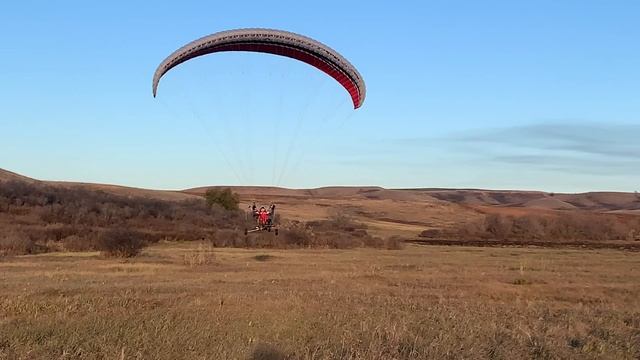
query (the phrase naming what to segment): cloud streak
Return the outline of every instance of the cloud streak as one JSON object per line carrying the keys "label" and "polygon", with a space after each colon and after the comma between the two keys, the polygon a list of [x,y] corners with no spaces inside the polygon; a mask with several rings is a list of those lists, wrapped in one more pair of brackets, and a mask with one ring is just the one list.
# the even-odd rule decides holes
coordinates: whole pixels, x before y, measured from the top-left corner
{"label": "cloud streak", "polygon": [[622,176],[640,176],[640,124],[613,124],[590,122],[548,122],[511,127],[479,130],[473,133],[456,134],[436,139],[432,138],[409,138],[398,140],[395,145],[413,148],[444,148],[451,152],[468,158],[471,163],[478,165],[484,164],[526,169],[534,169],[551,172]]}
{"label": "cloud streak", "polygon": [[575,173],[598,175],[640,175],[640,160],[627,159],[611,160],[581,158],[557,154],[558,155],[510,155],[496,156],[490,159],[490,161],[502,164],[517,166],[533,167],[547,171]]}
{"label": "cloud streak", "polygon": [[455,137],[453,139],[460,142],[473,144],[488,143],[507,145],[516,148],[544,151],[563,152],[570,152],[587,155],[596,155],[615,158],[627,158],[636,159],[640,158],[640,125],[630,125],[591,123],[542,123],[483,132],[478,134]]}
{"label": "cloud streak", "polygon": [[525,166],[547,171],[599,175],[640,175],[640,125],[629,125],[594,123],[573,123],[543,123],[514,127],[455,137],[453,143],[461,143],[485,154],[486,158],[490,162],[512,166]]}

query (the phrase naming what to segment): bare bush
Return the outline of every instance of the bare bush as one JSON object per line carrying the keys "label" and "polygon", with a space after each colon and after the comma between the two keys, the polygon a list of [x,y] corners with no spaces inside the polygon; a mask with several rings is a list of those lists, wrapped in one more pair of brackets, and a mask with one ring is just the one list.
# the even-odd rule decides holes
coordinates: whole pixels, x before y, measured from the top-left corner
{"label": "bare bush", "polygon": [[441,238],[443,235],[443,231],[440,229],[429,229],[422,231],[419,235],[420,237],[429,238]]}
{"label": "bare bush", "polygon": [[242,218],[239,211],[229,211],[217,206],[209,208],[204,199],[196,199],[178,202],[156,200],[145,198],[120,196],[100,191],[92,191],[84,189],[59,187],[46,185],[17,182],[7,182],[0,185],[0,199],[6,210],[21,210],[17,213],[32,213],[45,223],[54,224],[83,225],[95,227],[106,227],[125,224],[138,226],[140,222],[165,224],[186,224],[196,227],[226,227],[237,226]]}
{"label": "bare bush", "polygon": [[368,236],[360,238],[356,237],[355,236],[354,240],[360,240],[362,244],[358,246],[365,247],[376,248],[381,249],[386,248],[386,241],[383,239],[379,237],[369,236]]}
{"label": "bare bush", "polygon": [[25,234],[21,232],[10,232],[0,236],[0,255],[23,255],[35,253],[37,249],[36,243]]}
{"label": "bare bush", "polygon": [[[197,241],[208,240],[216,247],[314,247],[337,248],[371,247],[386,248],[386,240],[372,237],[367,230],[367,226],[354,220],[351,216],[342,211],[334,213],[329,219],[288,225],[281,228],[280,236],[275,236],[274,232],[253,234],[246,237],[238,230],[247,227],[245,216],[242,212],[228,209],[236,209],[237,196],[228,189],[221,189],[210,191],[207,198],[176,202],[113,195],[105,192],[17,182],[10,182],[0,187],[0,197],[4,211],[10,212],[11,216],[18,215],[30,225],[26,227],[30,240],[57,242],[56,247],[74,251],[98,249],[108,254],[111,244],[115,245],[116,240],[106,241],[107,235],[97,236],[105,228],[124,228],[136,230],[136,238],[141,243],[152,243],[164,239],[183,241]],[[123,254],[127,254],[128,250],[122,250]]]}
{"label": "bare bush", "polygon": [[[189,241],[211,239],[216,229],[229,229],[244,227],[244,215],[238,211],[228,211],[219,206],[209,207],[204,199],[194,199],[179,202],[120,196],[104,192],[20,182],[5,182],[0,185],[0,213],[9,219],[8,229],[20,229],[34,242],[56,242],[55,248],[68,248],[78,251],[95,245],[95,234],[106,228],[120,227],[138,230],[144,243],[152,243],[164,239]],[[85,240],[90,240],[91,245],[86,245]]]}
{"label": "bare bush", "polygon": [[174,229],[170,231],[166,231],[162,234],[165,239],[175,241],[196,241],[205,240],[211,237],[212,230],[209,232],[203,229],[186,224],[178,224]]}
{"label": "bare bush", "polygon": [[96,250],[101,251],[103,255],[114,257],[120,257],[124,258],[137,256],[145,246],[145,242],[143,240],[143,235],[136,231],[119,228],[115,228],[104,231],[98,238],[96,242]]}
{"label": "bare bush", "polygon": [[76,235],[77,236],[83,235],[87,233],[87,229],[81,229],[75,226],[64,225],[60,226],[52,225],[54,226],[48,226],[44,229],[44,233],[43,235],[46,240],[56,241],[60,241],[70,236]]}
{"label": "bare bush", "polygon": [[349,215],[343,212],[334,212],[329,218],[325,220],[321,220],[311,221],[306,224],[315,231],[339,231],[352,233],[358,231],[367,230],[367,225],[356,221]]}
{"label": "bare bush", "polygon": [[302,223],[295,223],[280,231],[280,236],[277,242],[283,247],[308,247],[313,245],[313,240],[314,236],[310,229],[306,225]]}
{"label": "bare bush", "polygon": [[211,238],[212,244],[217,247],[233,247],[237,245],[240,247],[244,246],[244,244],[241,240],[241,235],[239,231],[234,229],[218,229]]}
{"label": "bare bush", "polygon": [[350,249],[358,247],[363,246],[362,240],[353,237],[347,233],[336,231],[322,231],[324,232],[314,233],[311,243],[312,242],[311,246],[316,247],[328,248],[341,249]]}
{"label": "bare bush", "polygon": [[92,236],[86,236],[72,235],[67,237],[62,240],[62,245],[65,250],[74,252],[91,251],[96,249],[96,238]]}
{"label": "bare bush", "polygon": [[373,237],[368,233],[366,224],[358,222],[348,215],[343,212],[337,212],[328,219],[308,222],[305,226],[310,230],[311,237],[309,246],[334,248],[343,249],[362,247],[383,248],[385,247],[383,239]]}
{"label": "bare bush", "polygon": [[420,236],[425,237],[455,238],[459,240],[475,240],[482,239],[527,241],[528,240],[553,241],[592,241],[633,240],[640,232],[640,218],[629,216],[621,216],[608,214],[580,213],[575,212],[549,215],[506,216],[499,214],[493,214],[487,215],[482,223],[460,223],[449,229],[443,229],[438,232],[431,230],[425,230]]}
{"label": "bare bush", "polygon": [[385,248],[388,250],[400,250],[404,249],[405,245],[405,240],[403,237],[399,236],[391,236],[385,240]]}
{"label": "bare bush", "polygon": [[519,238],[533,239],[536,240],[543,239],[545,235],[545,224],[547,223],[546,219],[538,217],[530,216],[524,216],[522,217],[517,217],[512,219],[513,224],[511,228],[511,231],[513,235]]}
{"label": "bare bush", "polygon": [[492,237],[498,239],[504,239],[508,237],[512,232],[513,228],[513,218],[500,215],[492,214],[485,217],[485,229],[487,233],[491,234]]}

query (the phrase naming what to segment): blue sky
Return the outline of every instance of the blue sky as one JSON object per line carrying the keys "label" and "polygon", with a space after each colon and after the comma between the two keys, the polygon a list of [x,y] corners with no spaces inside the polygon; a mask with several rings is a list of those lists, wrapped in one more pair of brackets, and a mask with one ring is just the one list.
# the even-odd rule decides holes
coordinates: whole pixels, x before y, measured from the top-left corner
{"label": "blue sky", "polygon": [[[464,187],[574,192],[596,190],[640,191],[640,1],[422,1],[398,3],[365,1],[281,2],[156,1],[152,2],[5,1],[0,10],[0,167],[36,178],[107,183],[154,188],[172,189],[214,184],[275,185],[301,188],[334,185],[379,185],[387,187]],[[219,54],[197,59],[174,69],[161,83],[157,100],[151,96],[151,79],[156,66],[175,49],[196,38],[222,30],[242,27],[270,27],[306,34],[338,50],[359,69],[367,84],[367,98],[361,110],[352,111],[347,93],[326,75],[294,60],[259,54]]]}

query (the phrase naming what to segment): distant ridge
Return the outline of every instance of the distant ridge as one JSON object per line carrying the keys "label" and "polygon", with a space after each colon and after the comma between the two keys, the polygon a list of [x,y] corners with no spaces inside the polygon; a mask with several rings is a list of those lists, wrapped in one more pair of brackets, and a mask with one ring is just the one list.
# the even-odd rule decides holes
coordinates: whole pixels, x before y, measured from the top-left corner
{"label": "distant ridge", "polygon": [[53,186],[57,186],[71,188],[80,188],[93,191],[102,191],[113,194],[128,197],[137,197],[152,198],[162,200],[177,201],[190,199],[196,197],[179,191],[153,190],[114,185],[75,182],[53,181],[43,181],[34,179],[8,171],[0,168],[0,187],[2,182],[13,181],[23,181],[31,183],[38,183]]}
{"label": "distant ridge", "polygon": [[33,179],[25,176],[20,175],[16,173],[0,168],[0,182],[5,181],[23,181],[34,182],[37,181]]}
{"label": "distant ridge", "polygon": [[432,204],[436,206],[447,204],[463,205],[483,212],[485,208],[508,208],[537,211],[570,211],[574,210],[634,214],[640,214],[640,195],[635,193],[613,192],[592,192],[572,194],[554,193],[539,191],[464,189],[428,188],[387,189],[376,186],[331,186],[312,189],[292,189],[269,186],[206,186],[177,191],[156,190],[144,189],[113,185],[72,182],[40,181],[0,168],[0,181],[19,181],[38,182],[54,186],[77,187],[98,191],[103,191],[124,196],[135,196],[176,201],[185,200],[203,196],[208,189],[228,187],[240,195],[243,201],[281,201],[286,198],[295,203],[303,200],[312,202],[308,206],[315,206],[312,200],[322,199],[341,202],[351,200],[404,202],[411,206],[417,206],[421,204]]}

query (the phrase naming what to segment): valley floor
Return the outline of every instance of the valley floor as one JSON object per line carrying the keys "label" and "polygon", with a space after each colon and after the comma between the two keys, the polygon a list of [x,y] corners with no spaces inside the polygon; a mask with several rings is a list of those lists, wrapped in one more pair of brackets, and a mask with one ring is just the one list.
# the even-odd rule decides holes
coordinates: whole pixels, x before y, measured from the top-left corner
{"label": "valley floor", "polygon": [[613,250],[584,250],[408,246],[405,250],[270,250],[220,249],[197,243],[161,243],[147,249],[140,257],[126,261],[102,258],[98,253],[60,253],[0,258],[0,359],[270,359],[289,358],[300,359],[551,358],[584,358],[636,359],[640,357],[640,257],[638,253]]}

